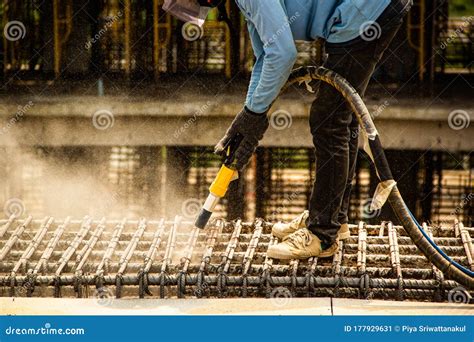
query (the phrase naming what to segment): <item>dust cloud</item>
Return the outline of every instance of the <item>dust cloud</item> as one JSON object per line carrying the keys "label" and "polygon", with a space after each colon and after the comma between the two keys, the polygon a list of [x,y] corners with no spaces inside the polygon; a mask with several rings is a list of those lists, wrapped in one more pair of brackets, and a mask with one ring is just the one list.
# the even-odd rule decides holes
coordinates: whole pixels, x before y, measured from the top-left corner
{"label": "dust cloud", "polygon": [[[24,148],[17,146],[2,151],[6,176],[3,181],[4,195],[4,204],[10,199],[17,199],[23,207],[21,216],[32,215],[36,218],[47,215],[62,218],[70,216],[78,219],[87,215],[97,219],[104,217],[108,219],[117,218],[137,219],[145,216],[149,219],[167,218],[172,220],[176,215],[185,216],[183,220],[190,220],[188,208],[183,206],[187,198],[171,184],[149,184],[151,170],[145,166],[122,165],[122,175],[117,176],[117,162],[110,157],[112,150],[100,151],[103,155],[99,163],[84,163],[94,152],[94,148],[81,148],[68,150],[63,148],[34,148],[36,149]],[[3,208],[4,216],[9,216],[9,208]],[[144,170],[135,170],[140,167]]]}

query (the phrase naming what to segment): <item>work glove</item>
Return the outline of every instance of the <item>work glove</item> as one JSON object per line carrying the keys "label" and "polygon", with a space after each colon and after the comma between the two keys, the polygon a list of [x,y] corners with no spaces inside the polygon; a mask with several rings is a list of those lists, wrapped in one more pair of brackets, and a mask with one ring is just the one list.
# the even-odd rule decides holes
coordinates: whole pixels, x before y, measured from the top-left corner
{"label": "work glove", "polygon": [[269,125],[269,121],[267,117],[267,112],[259,114],[252,112],[246,107],[244,107],[241,112],[237,115],[228,129],[224,137],[219,141],[215,147],[215,153],[221,155],[225,153],[224,146],[238,133],[242,134],[243,138],[239,146],[235,152],[236,168],[240,171],[246,166],[257,147],[259,142],[262,138]]}

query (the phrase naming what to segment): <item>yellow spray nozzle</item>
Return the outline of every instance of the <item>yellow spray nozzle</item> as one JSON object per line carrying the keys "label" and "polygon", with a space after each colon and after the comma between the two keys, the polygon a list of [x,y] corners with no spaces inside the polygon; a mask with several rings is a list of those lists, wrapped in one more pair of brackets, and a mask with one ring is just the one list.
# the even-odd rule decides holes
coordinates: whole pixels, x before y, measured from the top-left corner
{"label": "yellow spray nozzle", "polygon": [[228,167],[226,165],[222,165],[215,179],[211,185],[209,189],[211,193],[218,197],[224,197],[227,191],[230,182],[238,178],[238,171]]}

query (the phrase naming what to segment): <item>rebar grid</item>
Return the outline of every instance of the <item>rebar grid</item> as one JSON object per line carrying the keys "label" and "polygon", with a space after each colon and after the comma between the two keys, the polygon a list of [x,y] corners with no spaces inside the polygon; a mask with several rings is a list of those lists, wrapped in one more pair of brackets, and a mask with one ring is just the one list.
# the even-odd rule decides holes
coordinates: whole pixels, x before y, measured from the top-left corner
{"label": "rebar grid", "polygon": [[[282,288],[292,296],[310,297],[323,296],[429,301],[446,301],[450,290],[459,286],[456,282],[447,279],[419,252],[402,227],[386,222],[376,225],[368,225],[363,222],[350,226],[351,237],[340,244],[334,257],[284,261],[268,258],[266,252],[269,246],[279,241],[271,235],[271,223],[258,219],[251,223],[215,220],[204,230],[195,229],[191,223],[177,216],[174,220],[109,220],[86,217],[81,220],[68,219],[60,220],[50,217],[39,220],[29,217],[22,219],[11,218],[0,221],[0,296],[83,297],[100,296],[106,293],[117,298],[154,296],[159,298],[246,297],[254,296],[269,297]],[[474,230],[457,223],[452,227],[423,227],[439,246],[456,261],[472,269],[473,252],[472,237]]]}

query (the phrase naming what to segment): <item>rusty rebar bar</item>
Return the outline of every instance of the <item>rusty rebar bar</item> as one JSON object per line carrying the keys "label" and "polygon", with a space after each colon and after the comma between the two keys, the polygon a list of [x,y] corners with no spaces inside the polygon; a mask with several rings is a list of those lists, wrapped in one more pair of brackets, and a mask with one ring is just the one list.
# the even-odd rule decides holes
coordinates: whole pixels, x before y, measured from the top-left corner
{"label": "rusty rebar bar", "polygon": [[[182,297],[236,297],[260,296],[269,297],[284,291],[293,296],[328,296],[366,298],[382,298],[445,301],[449,291],[460,286],[456,282],[444,279],[442,273],[427,260],[400,228],[388,222],[379,225],[350,225],[352,236],[339,245],[337,252],[332,258],[315,258],[285,261],[268,258],[266,250],[279,240],[270,234],[272,224],[259,219],[249,223],[216,220],[205,230],[192,230],[192,224],[176,217],[174,221],[160,220],[121,221],[95,220],[86,216],[82,221],[53,219],[13,221],[1,240],[3,258],[0,264],[0,284],[3,295],[16,296],[51,296],[90,297],[89,286],[95,286],[96,294],[107,293],[120,297],[153,295],[151,289],[158,287],[156,295],[163,298]],[[437,227],[435,237],[431,226],[424,224],[423,229],[456,261],[468,266],[473,230],[462,226]],[[41,286],[41,291],[35,291],[35,286]]]}

